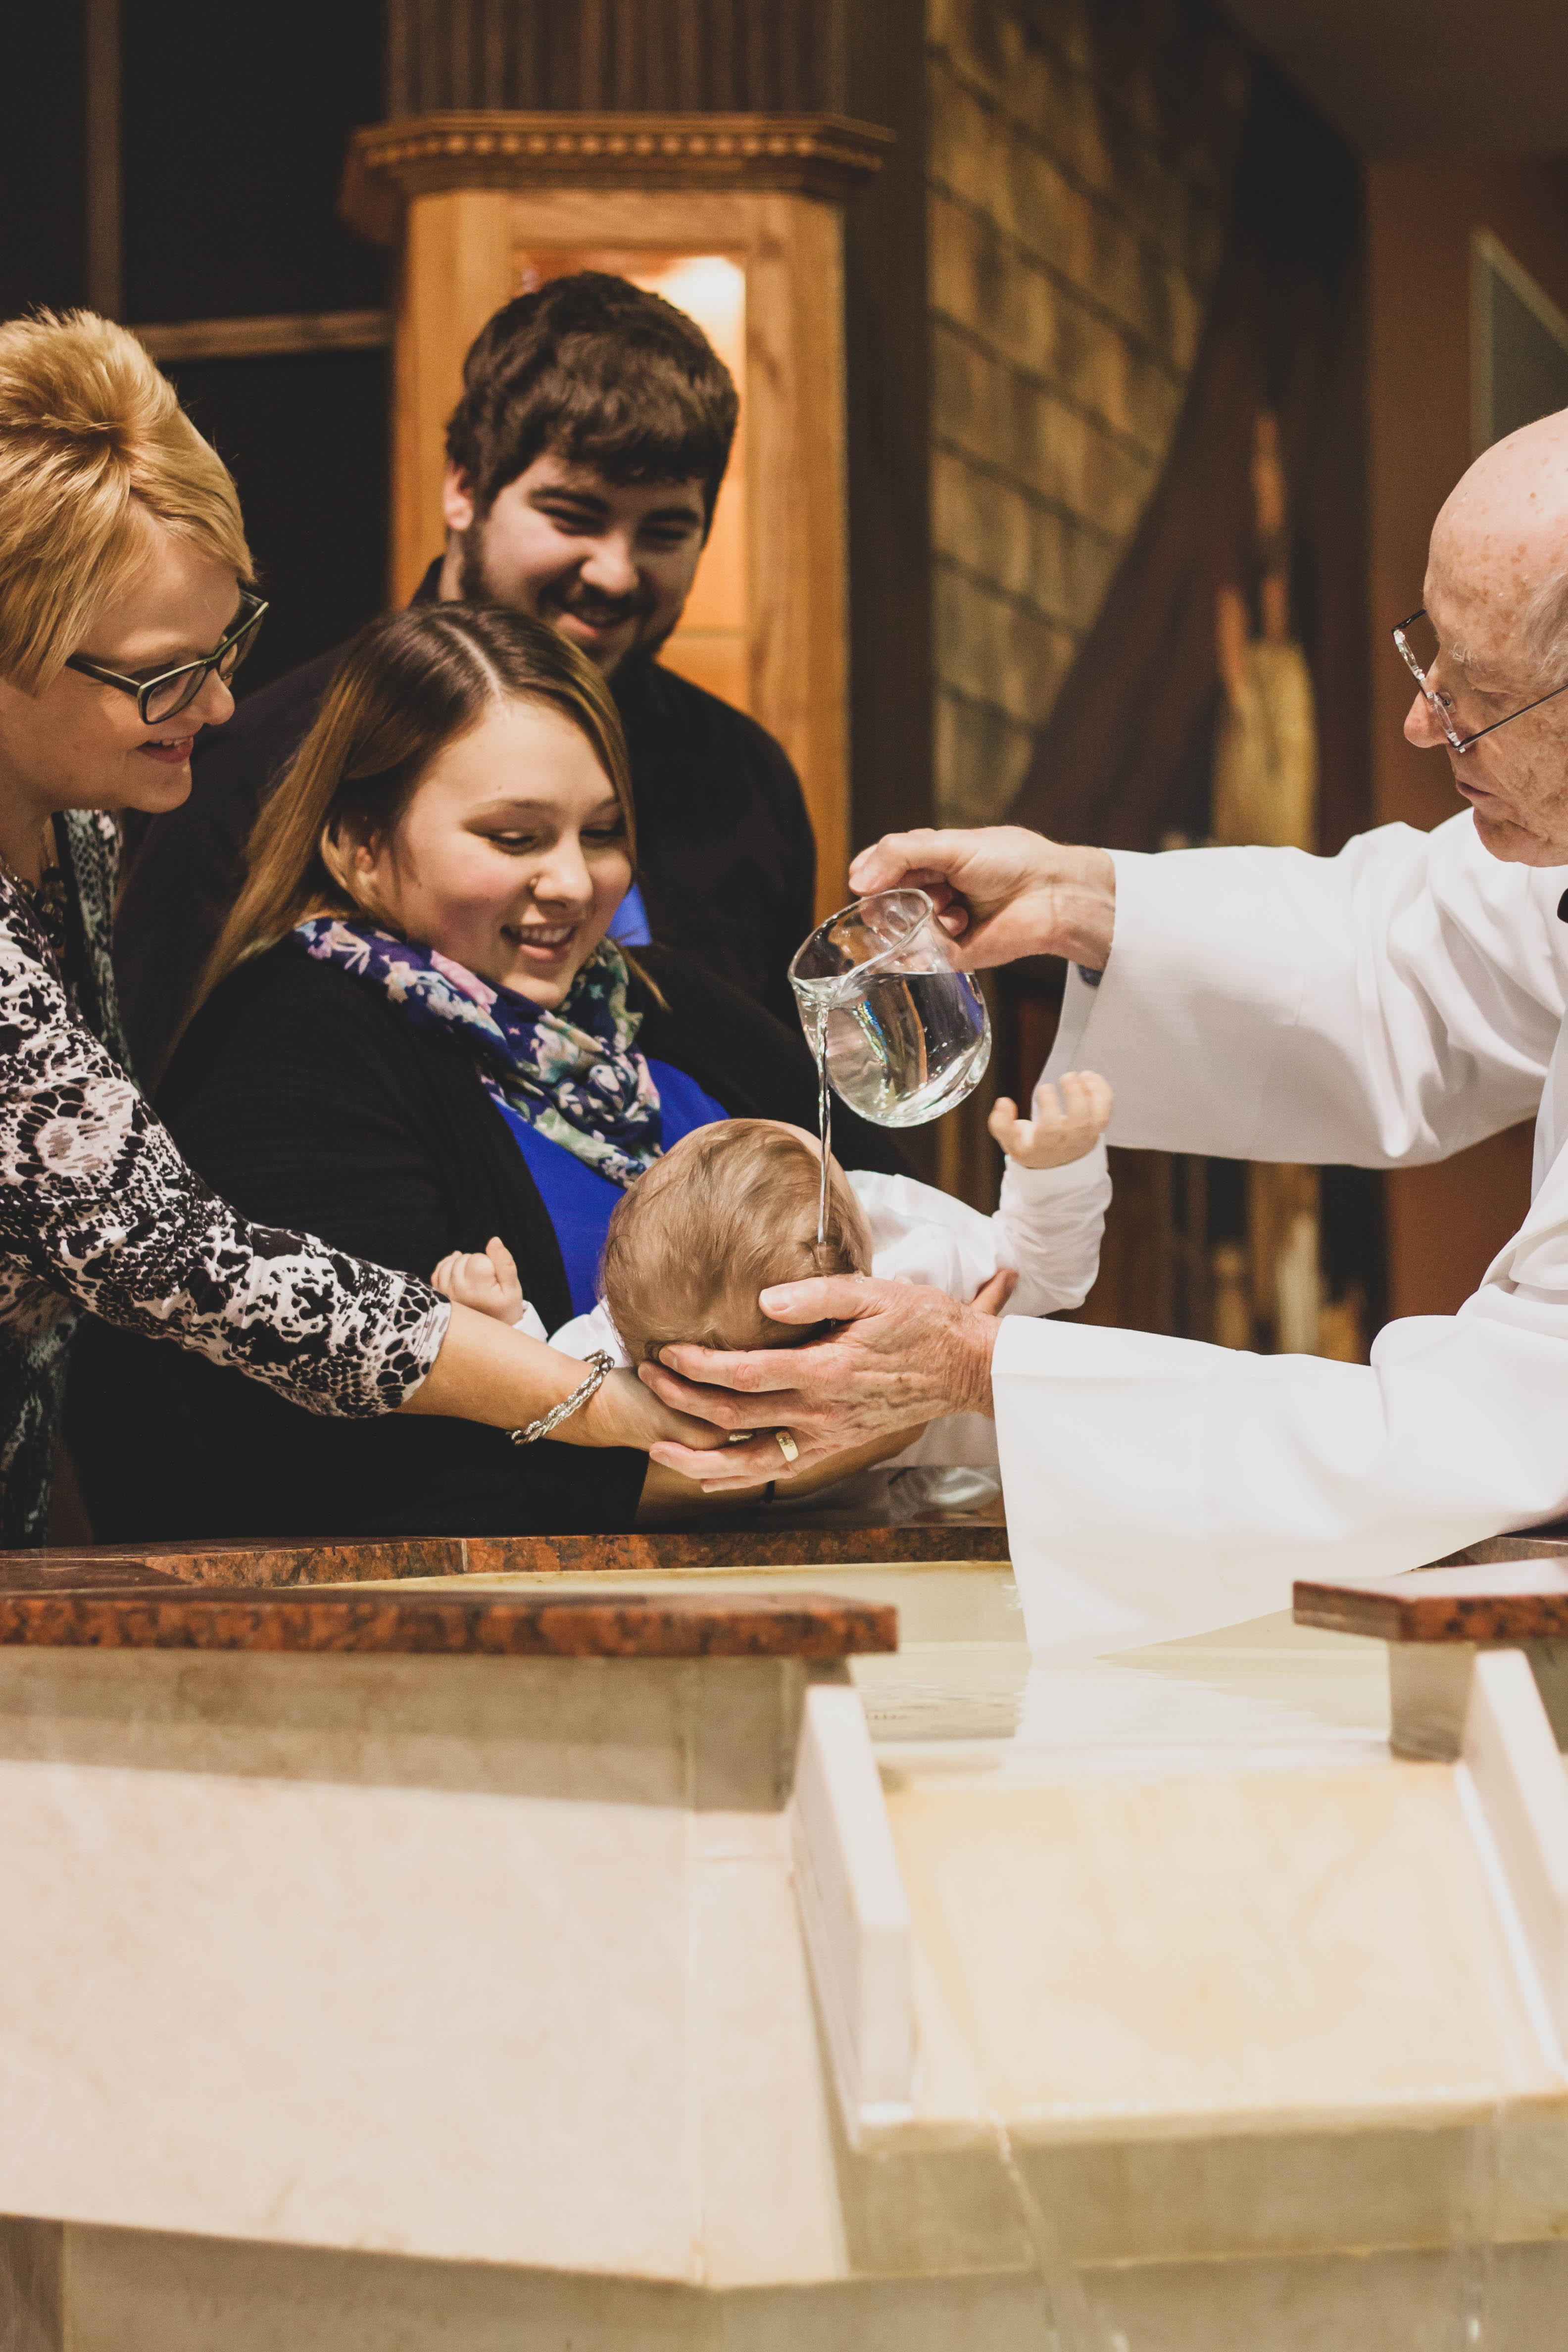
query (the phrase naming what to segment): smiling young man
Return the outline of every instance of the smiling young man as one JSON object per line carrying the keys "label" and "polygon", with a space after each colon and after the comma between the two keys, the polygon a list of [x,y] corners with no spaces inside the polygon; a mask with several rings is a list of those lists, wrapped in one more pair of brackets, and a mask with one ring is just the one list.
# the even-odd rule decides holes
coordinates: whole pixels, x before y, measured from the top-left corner
{"label": "smiling young man", "polygon": [[[445,552],[431,564],[414,600],[504,604],[542,619],[577,644],[610,680],[627,739],[640,846],[639,886],[616,930],[681,949],[794,1024],[784,967],[814,921],[815,845],[798,780],[782,746],[752,719],[663,667],[656,657],[679,619],[702,552],[734,435],[738,401],[730,373],[693,321],[658,297],[602,273],[579,273],[514,300],[489,321],[466,357],[463,395],[448,425]],[[201,966],[242,881],[245,844],[258,807],[310,728],[340,656],[336,648],[244,699],[232,723],[198,744],[190,803],[153,824],[135,859],[116,926],[116,951],[126,1021],[140,1068],[159,1068]]]}

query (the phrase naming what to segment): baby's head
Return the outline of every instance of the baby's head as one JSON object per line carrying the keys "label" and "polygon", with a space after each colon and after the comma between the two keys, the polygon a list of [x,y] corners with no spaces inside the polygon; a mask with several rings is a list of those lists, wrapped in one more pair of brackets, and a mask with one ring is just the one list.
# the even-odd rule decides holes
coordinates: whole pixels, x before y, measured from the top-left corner
{"label": "baby's head", "polygon": [[811,1336],[810,1329],[768,1318],[758,1305],[758,1293],[771,1285],[823,1275],[864,1274],[870,1268],[870,1239],[855,1193],[831,1157],[824,1242],[816,1244],[820,1163],[816,1143],[805,1131],[778,1121],[737,1118],[697,1129],[649,1168],[623,1195],[610,1220],[602,1268],[603,1295],[631,1362],[656,1360],[661,1347],[684,1340],[731,1350],[795,1344]]}

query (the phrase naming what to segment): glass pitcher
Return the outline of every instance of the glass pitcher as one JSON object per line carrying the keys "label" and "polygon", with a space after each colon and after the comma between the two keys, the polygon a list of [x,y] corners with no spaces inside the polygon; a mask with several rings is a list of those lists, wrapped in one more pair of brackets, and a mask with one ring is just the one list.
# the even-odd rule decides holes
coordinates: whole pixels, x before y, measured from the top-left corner
{"label": "glass pitcher", "polygon": [[956,969],[954,945],[937,920],[931,899],[921,890],[904,887],[858,899],[815,930],[795,954],[788,971],[808,1042],[832,1088],[847,1105],[873,1123],[898,1129],[929,1122],[963,1101],[977,1087],[990,1059],[991,1037],[986,1006],[972,978]]}

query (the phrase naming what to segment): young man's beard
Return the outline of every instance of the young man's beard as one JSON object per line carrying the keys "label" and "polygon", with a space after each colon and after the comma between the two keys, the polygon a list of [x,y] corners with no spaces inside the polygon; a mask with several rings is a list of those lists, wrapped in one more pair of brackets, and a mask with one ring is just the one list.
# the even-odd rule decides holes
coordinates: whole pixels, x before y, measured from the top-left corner
{"label": "young man's beard", "polygon": [[[484,525],[477,520],[458,536],[459,554],[458,589],[460,601],[476,605],[502,604],[517,610],[526,609],[498,594],[487,578],[484,559]],[[621,659],[651,658],[656,656],[679,622],[679,613],[655,640],[637,635]],[[553,626],[558,611],[570,611],[569,605],[539,611],[536,616]]]}

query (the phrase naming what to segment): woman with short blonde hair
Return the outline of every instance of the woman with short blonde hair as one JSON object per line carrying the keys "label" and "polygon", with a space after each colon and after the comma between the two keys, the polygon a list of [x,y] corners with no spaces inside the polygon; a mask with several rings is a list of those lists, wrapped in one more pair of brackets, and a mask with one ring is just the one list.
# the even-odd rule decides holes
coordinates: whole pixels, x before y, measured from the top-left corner
{"label": "woman with short blonde hair", "polygon": [[153,527],[161,525],[246,582],[254,572],[234,484],[221,459],[181,408],[173,386],[130,332],[89,313],[61,321],[45,314],[0,324],[0,676],[30,695],[47,687],[83,643],[99,607],[118,598],[150,559]]}
{"label": "woman with short blonde hair", "polygon": [[233,482],[145,352],[126,331],[91,314],[40,315],[0,326],[0,1545],[39,1542],[47,1528],[55,1430],[74,1311],[158,1337],[242,1371],[316,1413],[364,1419],[396,1410],[463,1417],[529,1436],[548,1418],[565,1443],[643,1448],[678,1425],[635,1381],[602,1375],[439,1297],[423,1282],[296,1234],[249,1225],[193,1174],[128,1076],[108,945],[122,811],[162,812],[184,801],[195,734],[232,713],[228,683],[262,616]]}

